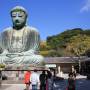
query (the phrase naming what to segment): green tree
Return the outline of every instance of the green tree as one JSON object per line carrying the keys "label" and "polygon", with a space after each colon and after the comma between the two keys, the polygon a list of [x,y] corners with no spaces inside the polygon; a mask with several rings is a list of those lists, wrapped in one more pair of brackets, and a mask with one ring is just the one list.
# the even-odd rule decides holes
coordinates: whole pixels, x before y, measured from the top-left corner
{"label": "green tree", "polygon": [[67,48],[68,50],[72,52],[75,56],[78,56],[79,72],[80,72],[81,68],[81,56],[85,54],[86,51],[90,49],[90,36],[82,35],[76,35],[78,36],[74,36],[70,39],[70,43],[68,43]]}
{"label": "green tree", "polygon": [[[75,28],[75,29],[67,30],[59,34],[47,37],[47,41],[46,42],[47,42],[47,45],[50,47],[51,50],[56,50],[57,51],[57,54],[61,52],[61,50],[64,50],[62,54],[64,54],[63,56],[66,56],[70,54],[73,55],[73,53],[72,52],[69,52],[67,51],[67,45],[68,45],[68,43],[70,43],[71,42],[72,37],[80,35],[84,36],[85,34],[86,36],[90,36],[90,30],[83,30],[81,28]],[[83,48],[83,49],[86,49],[84,48],[85,46],[83,46],[82,42],[81,45],[80,44],[78,48]],[[79,51],[81,52],[80,50],[79,51],[75,51],[79,53]],[[83,43],[85,43],[83,42]],[[74,44],[74,43],[73,43]],[[75,49],[76,50],[76,49]],[[81,50],[82,50],[82,49]],[[66,50],[66,51],[65,50]],[[73,51],[73,50],[72,50]],[[83,51],[82,52],[83,52]]]}
{"label": "green tree", "polygon": [[74,36],[70,39],[70,43],[67,44],[67,50],[68,50],[73,53],[74,53],[74,55],[78,56],[83,55],[86,51],[90,49],[90,36],[82,35],[76,35],[78,36]]}
{"label": "green tree", "polygon": [[58,50],[60,48],[66,48],[67,43],[70,41],[70,38],[79,34],[83,34],[83,30],[79,28],[75,28],[77,29],[67,30],[59,34],[49,37],[47,37],[47,45],[51,46],[53,49]]}

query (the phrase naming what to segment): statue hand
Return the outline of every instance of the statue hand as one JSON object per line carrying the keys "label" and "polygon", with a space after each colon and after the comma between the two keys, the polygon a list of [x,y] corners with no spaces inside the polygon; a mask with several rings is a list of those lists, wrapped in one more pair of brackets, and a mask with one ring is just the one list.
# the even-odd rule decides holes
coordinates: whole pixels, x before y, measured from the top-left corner
{"label": "statue hand", "polygon": [[23,56],[23,54],[21,53],[9,53],[7,54],[6,55],[6,56],[11,58]]}
{"label": "statue hand", "polygon": [[6,55],[8,52],[9,51],[5,49],[0,55],[2,56],[6,56]]}

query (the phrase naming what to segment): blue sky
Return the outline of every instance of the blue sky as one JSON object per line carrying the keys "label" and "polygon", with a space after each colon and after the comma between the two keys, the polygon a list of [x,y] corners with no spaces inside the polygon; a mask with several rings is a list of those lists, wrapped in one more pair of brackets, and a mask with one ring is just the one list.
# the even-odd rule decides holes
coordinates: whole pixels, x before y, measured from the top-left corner
{"label": "blue sky", "polygon": [[55,35],[69,29],[78,28],[86,29],[90,29],[90,0],[2,0],[0,3],[0,31],[1,31],[10,26],[12,26],[12,22],[11,20],[10,13],[9,13],[11,9],[17,5],[22,6],[27,9],[28,13],[28,25],[30,25],[37,28],[40,33],[40,35],[42,40],[45,40],[47,36],[50,36]]}

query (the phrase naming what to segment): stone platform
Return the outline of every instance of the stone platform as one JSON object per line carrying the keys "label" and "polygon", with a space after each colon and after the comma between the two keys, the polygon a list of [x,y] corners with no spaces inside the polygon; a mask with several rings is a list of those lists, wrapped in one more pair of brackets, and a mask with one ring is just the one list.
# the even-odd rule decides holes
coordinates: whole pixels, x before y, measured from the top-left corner
{"label": "stone platform", "polygon": [[44,66],[40,66],[32,65],[26,65],[16,66],[11,65],[7,66],[4,70],[3,68],[2,71],[25,71],[30,70],[31,71],[36,70],[39,71],[46,70],[48,69]]}

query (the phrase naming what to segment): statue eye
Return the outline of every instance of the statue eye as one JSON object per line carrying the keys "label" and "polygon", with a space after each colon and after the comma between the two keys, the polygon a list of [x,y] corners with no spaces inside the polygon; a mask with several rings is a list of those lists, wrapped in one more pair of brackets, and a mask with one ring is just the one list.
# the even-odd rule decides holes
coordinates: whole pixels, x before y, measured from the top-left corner
{"label": "statue eye", "polygon": [[19,17],[24,17],[21,15],[19,15]]}
{"label": "statue eye", "polygon": [[17,15],[12,15],[13,18],[17,17],[15,16]]}

